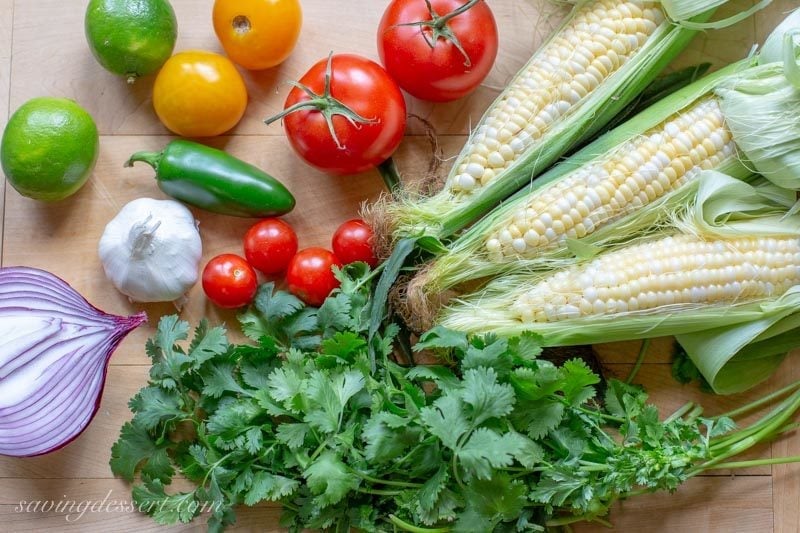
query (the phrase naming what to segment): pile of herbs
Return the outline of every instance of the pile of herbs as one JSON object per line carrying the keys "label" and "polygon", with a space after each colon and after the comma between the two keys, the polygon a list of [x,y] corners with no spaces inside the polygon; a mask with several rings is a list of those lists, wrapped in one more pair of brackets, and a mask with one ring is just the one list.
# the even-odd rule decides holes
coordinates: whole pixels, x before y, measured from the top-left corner
{"label": "pile of herbs", "polygon": [[[129,403],[135,417],[124,425],[112,452],[112,472],[132,482],[134,503],[163,525],[190,521],[202,511],[209,512],[209,528],[215,532],[235,522],[235,507],[269,501],[283,506],[281,524],[293,531],[311,528],[338,530],[441,532],[452,531],[538,531],[583,520],[602,521],[615,500],[657,490],[673,491],[688,478],[710,468],[766,464],[774,460],[724,463],[726,459],[791,428],[791,416],[800,406],[797,384],[731,414],[737,416],[783,395],[787,398],[755,424],[736,432],[730,417],[701,418],[701,408],[690,403],[663,421],[641,388],[609,380],[602,402],[598,397],[599,378],[579,359],[557,366],[538,357],[542,351],[534,334],[512,339],[471,337],[438,328],[423,336],[415,350],[435,350],[443,364],[404,367],[393,361],[393,341],[399,329],[391,324],[374,334],[369,327],[371,274],[364,265],[351,265],[337,275],[343,285],[318,309],[307,308],[298,299],[267,284],[261,287],[253,308],[239,317],[243,331],[255,344],[231,345],[223,328],[199,324],[188,346],[189,325],[174,316],[164,317],[146,349],[153,362],[149,383]],[[197,486],[190,492],[169,491],[172,479],[180,473]]]}

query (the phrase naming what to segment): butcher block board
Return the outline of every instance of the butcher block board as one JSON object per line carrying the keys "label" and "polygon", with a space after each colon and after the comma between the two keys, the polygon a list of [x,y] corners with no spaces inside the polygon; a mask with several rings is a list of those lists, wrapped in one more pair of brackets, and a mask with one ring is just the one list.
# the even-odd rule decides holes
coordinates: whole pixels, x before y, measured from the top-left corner
{"label": "butcher block board", "polygon": [[[113,289],[103,274],[96,250],[104,226],[126,202],[141,197],[163,198],[146,166],[123,170],[122,164],[134,150],[158,150],[172,138],[155,117],[150,99],[153,78],[139,80],[132,86],[104,71],[91,56],[82,32],[85,0],[0,0],[0,125],[5,125],[8,115],[32,96],[72,97],[90,111],[99,126],[101,150],[98,164],[88,184],[75,197],[51,206],[25,199],[4,183],[4,202],[0,196],[0,250],[3,266],[26,265],[46,269],[65,279],[99,308],[122,315],[147,310],[151,322],[128,337],[112,359],[103,401],[94,422],[80,438],[56,453],[33,459],[0,458],[0,531],[69,531],[94,532],[203,530],[202,521],[172,528],[159,527],[149,518],[126,509],[130,487],[112,476],[108,466],[110,449],[123,422],[130,418],[127,401],[146,382],[149,365],[142,346],[162,315],[175,312],[171,305],[133,305]],[[301,246],[329,246],[332,228],[357,215],[360,204],[376,198],[384,189],[376,172],[348,177],[332,178],[307,167],[292,153],[280,125],[265,126],[262,119],[280,110],[289,87],[283,82],[299,78],[311,64],[333,52],[355,52],[377,59],[374,34],[387,0],[303,0],[304,25],[298,46],[289,60],[273,70],[244,74],[251,98],[244,120],[228,135],[209,142],[261,167],[283,180],[297,197],[297,209],[286,218],[298,231]],[[775,466],[694,478],[672,495],[662,494],[634,498],[615,507],[610,517],[617,532],[800,532],[800,466]],[[491,0],[501,34],[499,57],[488,79],[472,96],[450,104],[431,105],[407,98],[412,119],[396,160],[407,176],[425,176],[435,160],[443,172],[464,141],[471,126],[567,10],[544,0]],[[696,386],[680,386],[670,377],[670,339],[655,341],[637,378],[665,413],[688,400],[701,401],[711,414],[720,412],[800,378],[800,357],[789,357],[773,379],[745,395],[717,398],[700,392]],[[767,10],[731,28],[700,35],[674,66],[711,61],[716,68],[746,55],[754,42],[760,42],[797,0],[775,0]],[[212,0],[172,0],[179,23],[177,50],[197,48],[221,51],[211,25]],[[241,236],[253,221],[223,217],[195,210],[203,239],[205,260],[223,252],[241,253]],[[596,347],[609,376],[627,376],[640,345],[636,342]],[[241,508],[235,531],[280,531],[278,507]],[[181,316],[194,324],[203,317],[235,326],[235,314],[214,309],[196,286]],[[800,455],[800,438],[792,435],[750,453],[749,458]],[[27,502],[74,501],[90,509],[83,515],[28,511]],[[436,131],[440,160],[435,159],[424,121]],[[604,530],[588,525],[575,528],[583,532]]]}

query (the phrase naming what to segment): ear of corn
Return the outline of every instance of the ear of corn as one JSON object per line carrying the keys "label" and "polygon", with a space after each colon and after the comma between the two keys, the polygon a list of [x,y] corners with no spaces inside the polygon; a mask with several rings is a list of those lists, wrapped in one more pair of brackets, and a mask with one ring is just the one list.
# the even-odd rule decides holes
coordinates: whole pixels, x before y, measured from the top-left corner
{"label": "ear of corn", "polygon": [[438,323],[463,332],[488,331],[505,337],[531,331],[542,335],[544,345],[553,346],[607,342],[678,334],[691,356],[704,360],[703,371],[713,384],[719,375],[719,389],[729,392],[753,385],[764,373],[755,373],[732,382],[726,366],[731,360],[759,356],[751,347],[771,338],[776,344],[761,363],[772,368],[788,347],[800,346],[800,336],[788,334],[800,327],[800,215],[787,213],[795,198],[794,192],[779,188],[763,179],[751,184],[714,172],[702,173],[693,205],[672,223],[625,246],[613,247],[600,255],[551,272],[518,272],[494,279],[481,290],[462,299],[442,311]]}
{"label": "ear of corn", "polygon": [[[695,32],[669,19],[661,3],[636,0],[594,0],[579,3],[562,27],[536,53],[485,114],[456,161],[442,191],[432,197],[390,203],[387,210],[397,237],[423,234],[445,237],[466,226],[535,177],[581,140],[591,137],[632,100],[692,38]],[[674,0],[669,8],[674,13],[696,15],[695,23],[709,20],[713,8],[725,2]]]}

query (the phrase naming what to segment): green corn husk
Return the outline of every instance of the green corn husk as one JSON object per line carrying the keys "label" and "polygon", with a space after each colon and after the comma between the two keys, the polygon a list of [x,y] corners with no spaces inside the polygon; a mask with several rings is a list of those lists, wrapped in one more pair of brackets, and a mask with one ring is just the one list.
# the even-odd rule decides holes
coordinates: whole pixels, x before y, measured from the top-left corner
{"label": "green corn husk", "polygon": [[[715,170],[743,179],[757,171],[784,188],[800,189],[800,112],[800,92],[786,75],[796,62],[762,64],[765,57],[759,56],[741,61],[703,79],[664,99],[599,139],[540,177],[470,228],[423,268],[408,284],[405,314],[414,328],[421,330],[429,328],[440,306],[465,286],[472,289],[484,279],[518,270],[527,271],[560,268],[579,258],[589,257],[599,249],[625,241],[645,231],[679,208],[694,192],[691,181],[643,208],[610,220],[581,239],[568,239],[560,244],[520,254],[507,254],[499,258],[489,252],[486,244],[489,236],[510,224],[516,211],[560,181],[596,165],[600,165],[625,148],[630,141],[706,98],[716,98],[741,154],[724,160]],[[800,9],[791,15],[771,36],[768,44],[800,26]],[[785,43],[784,48],[792,50],[791,43]]]}
{"label": "green corn husk", "polygon": [[[788,350],[800,345],[800,284],[775,297],[730,303],[710,304],[673,304],[647,310],[563,319],[555,322],[523,322],[513,309],[514,302],[538,284],[555,274],[542,272],[522,273],[518,272],[494,280],[478,292],[462,299],[442,311],[438,324],[455,330],[513,336],[529,330],[541,335],[546,346],[588,344],[675,335],[718,392],[734,392],[750,387],[768,376]],[[631,241],[632,245],[676,234],[693,234],[708,239],[722,239],[746,236],[787,236],[800,238],[800,214],[787,214],[796,199],[795,193],[763,180],[750,184],[713,171],[706,171],[699,179],[698,191],[691,206],[682,213],[676,213],[676,221]],[[570,267],[577,270],[591,260],[583,260]],[[612,247],[606,254],[620,253],[621,247]]]}
{"label": "green corn husk", "polygon": [[[389,241],[405,237],[425,235],[444,239],[470,224],[536,177],[571,149],[592,137],[633,100],[690,41],[697,31],[722,27],[737,22],[769,4],[767,0],[724,21],[709,22],[714,11],[729,0],[666,0],[661,3],[667,18],[647,41],[626,63],[568,111],[564,116],[552,125],[538,141],[532,143],[517,160],[489,184],[471,192],[457,192],[451,188],[459,166],[476,134],[487,120],[489,112],[484,115],[454,164],[443,190],[428,198],[409,196],[389,203],[369,214],[378,228],[389,228]],[[503,100],[513,84],[513,80],[492,106]],[[551,42],[571,19],[574,12],[550,38]],[[576,1],[576,11],[592,1]],[[546,42],[533,57],[532,62],[548,46]]]}

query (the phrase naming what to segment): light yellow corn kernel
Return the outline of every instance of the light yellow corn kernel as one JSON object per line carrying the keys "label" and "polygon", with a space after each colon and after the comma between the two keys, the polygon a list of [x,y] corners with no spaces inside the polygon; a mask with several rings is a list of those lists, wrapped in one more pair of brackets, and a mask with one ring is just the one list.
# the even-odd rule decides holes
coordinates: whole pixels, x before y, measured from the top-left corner
{"label": "light yellow corn kernel", "polygon": [[[770,238],[748,237],[726,240],[708,241],[692,235],[678,235],[629,247],[601,256],[587,264],[576,266],[548,277],[523,295],[511,306],[521,321],[523,314],[534,315],[539,308],[549,308],[545,321],[563,320],[567,318],[619,314],[629,312],[651,312],[665,306],[695,307],[699,305],[728,305],[779,296],[800,283],[800,239],[793,237]],[[619,268],[627,264],[636,264],[635,268]],[[570,308],[564,309],[564,301],[568,301]]]}
{"label": "light yellow corn kernel", "polygon": [[[524,211],[528,227],[535,228],[540,238],[541,246],[527,245],[523,251],[504,245],[501,252],[510,259],[520,257],[534,257],[540,250],[561,244],[568,238],[566,232],[573,230],[570,235],[586,236],[599,227],[652,202],[695,178],[702,169],[716,168],[736,151],[716,100],[705,99],[669,118],[663,123],[645,134],[633,139],[603,159],[566,177],[535,193],[520,211]],[[701,121],[705,126],[694,131],[712,132],[704,139],[696,138],[691,128]],[[498,238],[496,233],[511,224],[511,219],[498,222],[497,230],[489,235],[489,239]],[[711,140],[713,135],[728,140],[719,151],[715,142]],[[711,124],[720,124],[712,130]]]}
{"label": "light yellow corn kernel", "polygon": [[[473,189],[462,188],[455,176],[466,172],[457,165],[458,171],[448,182],[454,192],[473,192],[476,188],[485,187],[521,156],[534,140],[540,139],[550,128],[608,77],[614,73],[632,57],[666,19],[656,1],[628,0],[599,0],[587,3],[576,11],[569,24],[543,48],[515,78],[510,86],[487,114],[486,128],[459,157],[459,161],[471,161],[470,153],[478,153],[493,172],[487,179],[473,175],[479,181]],[[527,142],[515,142],[523,131],[529,137]],[[491,157],[497,151],[503,158]],[[502,145],[511,148],[501,150]]]}

